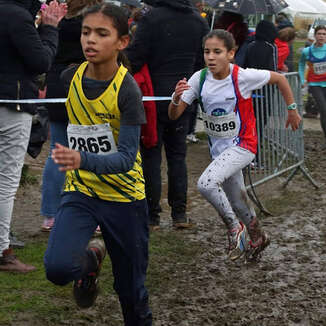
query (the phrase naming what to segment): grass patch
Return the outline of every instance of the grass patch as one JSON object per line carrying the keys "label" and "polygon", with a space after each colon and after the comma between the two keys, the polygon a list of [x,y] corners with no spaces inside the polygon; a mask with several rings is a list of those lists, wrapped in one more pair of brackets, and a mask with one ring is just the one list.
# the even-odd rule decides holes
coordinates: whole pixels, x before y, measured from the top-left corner
{"label": "grass patch", "polygon": [[[37,271],[25,275],[10,273],[1,273],[0,284],[0,325],[88,325],[94,322],[107,325],[114,325],[121,324],[121,313],[117,297],[112,287],[113,281],[110,260],[106,258],[100,278],[101,286],[101,293],[95,306],[87,310],[80,310],[75,304],[72,297],[72,283],[62,287],[56,286],[46,280],[43,264],[43,257],[47,243],[46,239],[37,239],[16,253],[22,261],[31,263],[37,267]],[[152,232],[150,240],[150,259],[147,280],[147,285],[150,296],[165,293],[171,288],[175,288],[175,283],[179,281],[178,275],[183,272],[193,264],[201,250],[199,244],[186,241],[184,232],[168,231]]]}
{"label": "grass patch", "polygon": [[21,178],[20,183],[21,186],[24,186],[28,184],[37,184],[39,181],[39,177],[36,175],[31,173],[28,165],[24,164],[22,170]]}

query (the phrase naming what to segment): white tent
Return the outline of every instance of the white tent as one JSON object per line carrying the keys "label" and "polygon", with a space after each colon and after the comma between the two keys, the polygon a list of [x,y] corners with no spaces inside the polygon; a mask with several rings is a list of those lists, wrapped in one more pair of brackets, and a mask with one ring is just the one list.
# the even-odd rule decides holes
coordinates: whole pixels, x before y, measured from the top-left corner
{"label": "white tent", "polygon": [[282,9],[283,12],[291,14],[292,16],[296,16],[307,17],[311,18],[326,17],[326,3],[322,0],[285,0],[289,6],[283,10]]}

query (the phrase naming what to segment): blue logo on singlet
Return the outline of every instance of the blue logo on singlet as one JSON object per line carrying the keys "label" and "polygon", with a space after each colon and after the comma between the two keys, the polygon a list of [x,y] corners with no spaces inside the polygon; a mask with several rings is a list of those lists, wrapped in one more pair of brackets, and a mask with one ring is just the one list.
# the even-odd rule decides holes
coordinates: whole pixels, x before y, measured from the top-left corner
{"label": "blue logo on singlet", "polygon": [[221,108],[216,108],[218,109],[214,109],[211,113],[212,116],[222,116],[226,114],[226,111],[225,110]]}

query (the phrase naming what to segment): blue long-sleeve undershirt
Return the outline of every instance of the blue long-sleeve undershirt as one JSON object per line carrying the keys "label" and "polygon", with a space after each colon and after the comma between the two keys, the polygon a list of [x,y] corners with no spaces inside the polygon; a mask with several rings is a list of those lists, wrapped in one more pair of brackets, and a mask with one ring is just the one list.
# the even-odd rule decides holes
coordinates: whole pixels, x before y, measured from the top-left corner
{"label": "blue long-sleeve undershirt", "polygon": [[141,125],[121,125],[119,135],[118,144],[117,149],[119,150],[115,153],[104,155],[100,155],[92,153],[86,152],[81,151],[81,162],[80,169],[90,171],[96,174],[111,174],[124,173],[129,171],[133,167],[139,147],[140,139]]}

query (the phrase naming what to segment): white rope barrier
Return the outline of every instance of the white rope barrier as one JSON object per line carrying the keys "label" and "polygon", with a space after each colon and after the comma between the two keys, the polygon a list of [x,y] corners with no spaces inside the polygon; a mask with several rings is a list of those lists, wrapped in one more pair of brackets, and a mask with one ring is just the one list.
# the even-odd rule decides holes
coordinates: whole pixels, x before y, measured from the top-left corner
{"label": "white rope barrier", "polygon": [[[25,104],[34,104],[53,103],[65,103],[67,99],[65,98],[49,98],[47,99],[30,99],[12,100],[8,100],[0,99],[0,104],[3,103]],[[168,97],[162,97],[148,96],[144,96],[141,101],[170,101],[172,96]]]}

